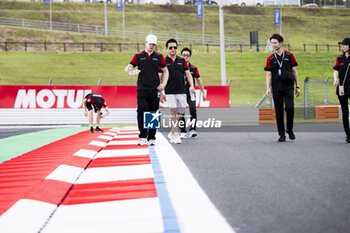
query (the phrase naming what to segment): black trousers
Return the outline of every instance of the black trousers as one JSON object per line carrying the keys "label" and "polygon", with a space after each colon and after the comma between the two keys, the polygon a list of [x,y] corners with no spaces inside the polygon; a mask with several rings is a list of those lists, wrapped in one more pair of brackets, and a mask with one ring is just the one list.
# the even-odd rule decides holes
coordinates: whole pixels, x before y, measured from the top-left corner
{"label": "black trousers", "polygon": [[349,112],[348,101],[350,97],[350,96],[339,96],[338,94],[338,98],[341,106],[342,112],[342,118],[344,130],[346,134],[350,136],[349,121]]}
{"label": "black trousers", "polygon": [[279,135],[282,136],[286,135],[285,134],[284,115],[284,104],[287,117],[287,129],[292,131],[293,127],[294,115],[294,90],[285,90],[283,91],[273,91],[273,98],[275,107],[276,117],[276,121]]}
{"label": "black trousers", "polygon": [[[190,130],[196,130],[197,113],[196,108],[196,100],[192,101],[191,98],[190,94],[188,91],[186,95],[187,97],[187,104],[188,102],[191,118],[191,123],[194,118],[195,122],[193,128],[191,124],[191,126]],[[186,122],[184,116],[184,114],[179,120],[184,122],[183,127],[179,127],[181,131],[181,133],[186,133]]]}
{"label": "black trousers", "polygon": [[147,111],[156,111],[159,109],[159,105],[158,90],[137,90],[137,112],[138,128],[140,132],[139,137],[140,138],[146,138],[149,140],[153,139],[154,141],[155,139],[156,129],[144,129],[143,125],[144,121],[144,112]]}

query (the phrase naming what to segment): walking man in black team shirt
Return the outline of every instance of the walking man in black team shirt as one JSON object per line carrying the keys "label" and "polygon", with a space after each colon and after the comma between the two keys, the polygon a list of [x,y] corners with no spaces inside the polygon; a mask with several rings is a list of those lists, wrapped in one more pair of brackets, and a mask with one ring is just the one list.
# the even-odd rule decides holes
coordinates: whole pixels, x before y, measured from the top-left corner
{"label": "walking man in black team shirt", "polygon": [[[271,44],[275,52],[267,58],[266,64],[264,69],[267,71],[266,78],[266,95],[271,96],[271,88],[272,86],[273,101],[274,101],[276,116],[276,120],[279,136],[278,142],[285,142],[286,140],[285,133],[289,134],[289,138],[294,141],[295,135],[293,131],[294,109],[294,82],[296,85],[295,93],[298,98],[300,93],[300,89],[297,70],[296,67],[298,65],[293,54],[282,49],[283,41],[283,37],[278,34],[273,34],[270,39]],[[287,116],[287,128],[285,131],[283,107],[284,103]]]}
{"label": "walking man in black team shirt", "polygon": [[167,102],[170,109],[172,121],[172,129],[168,136],[171,143],[180,144],[182,143],[178,129],[178,125],[180,117],[185,113],[186,103],[186,89],[185,84],[184,75],[186,75],[189,86],[190,92],[194,93],[195,91],[193,85],[193,79],[188,69],[188,65],[185,59],[176,55],[178,43],[175,39],[169,39],[166,44],[168,55],[165,59],[166,65],[169,71],[169,79],[165,91]]}
{"label": "walking man in black team shirt", "polygon": [[[197,80],[199,88],[200,88],[202,94],[202,98],[204,102],[206,99],[206,95],[204,91],[204,86],[199,74],[198,68],[190,63],[190,59],[192,54],[191,50],[186,47],[182,49],[181,53],[182,57],[184,57],[189,66],[189,70],[193,78],[193,84],[195,87],[195,81]],[[189,133],[189,137],[195,137],[197,136],[196,127],[197,116],[196,105],[196,100],[191,100],[191,95],[189,91],[190,86],[188,82],[184,82],[186,83],[186,90],[187,104],[189,105],[189,109],[191,117],[191,123],[193,119],[194,121],[194,125],[191,125],[190,128]],[[180,129],[181,133],[180,134],[181,138],[187,138],[186,123],[184,116],[182,116],[180,120],[184,122],[184,124],[180,125]]]}
{"label": "walking man in black team shirt", "polygon": [[[159,108],[159,104],[160,92],[164,89],[167,84],[168,76],[169,75],[168,70],[166,67],[165,60],[162,54],[154,51],[156,47],[157,43],[157,37],[153,35],[149,35],[146,37],[145,50],[134,55],[130,63],[125,67],[125,72],[132,72],[137,65],[140,71],[141,71],[138,76],[137,85],[137,113],[138,127],[140,132],[139,137],[138,145],[143,145],[148,142],[149,145],[155,145],[155,139],[156,129],[144,129],[143,125],[144,121],[144,111],[157,111]],[[159,67],[164,73],[163,83],[160,83],[160,79],[158,75]]]}
{"label": "walking man in black team shirt", "polygon": [[[103,132],[103,130],[99,128],[100,122],[100,120],[108,116],[109,114],[109,109],[108,109],[106,101],[104,99],[100,94],[96,93],[90,93],[85,96],[83,104],[84,111],[84,115],[89,118],[90,129],[90,133],[94,133],[93,122],[93,114],[92,107],[97,115],[96,120],[96,127],[95,131],[98,132]],[[106,115],[103,115],[101,111],[102,107],[104,107],[106,111]]]}

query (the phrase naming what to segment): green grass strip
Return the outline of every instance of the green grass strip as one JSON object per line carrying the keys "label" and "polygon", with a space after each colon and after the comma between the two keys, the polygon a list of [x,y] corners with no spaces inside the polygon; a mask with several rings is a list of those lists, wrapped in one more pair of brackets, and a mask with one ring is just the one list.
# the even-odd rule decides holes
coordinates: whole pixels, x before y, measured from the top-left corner
{"label": "green grass strip", "polygon": [[48,144],[53,142],[75,134],[88,129],[83,127],[76,127],[74,128],[64,128],[50,129],[37,132],[30,133],[8,137],[0,140],[0,164],[5,161],[23,154],[31,151]]}

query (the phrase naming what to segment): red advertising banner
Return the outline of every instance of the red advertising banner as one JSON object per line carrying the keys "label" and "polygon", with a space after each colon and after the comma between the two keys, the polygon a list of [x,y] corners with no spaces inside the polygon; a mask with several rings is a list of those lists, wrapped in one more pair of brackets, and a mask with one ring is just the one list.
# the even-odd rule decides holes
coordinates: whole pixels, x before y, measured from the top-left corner
{"label": "red advertising banner", "polygon": [[[40,108],[47,109],[71,109],[82,108],[83,99],[87,94],[92,92],[101,94],[106,101],[109,108],[137,108],[137,99],[136,86],[50,86],[33,86],[11,85],[0,85],[0,91],[1,95],[0,108],[31,109],[36,109]],[[197,107],[221,108],[230,107],[229,99],[230,97],[230,93],[229,86],[206,86],[205,91],[207,95],[207,100],[203,101],[200,91],[196,89]],[[166,102],[160,106],[163,107],[167,107]]]}

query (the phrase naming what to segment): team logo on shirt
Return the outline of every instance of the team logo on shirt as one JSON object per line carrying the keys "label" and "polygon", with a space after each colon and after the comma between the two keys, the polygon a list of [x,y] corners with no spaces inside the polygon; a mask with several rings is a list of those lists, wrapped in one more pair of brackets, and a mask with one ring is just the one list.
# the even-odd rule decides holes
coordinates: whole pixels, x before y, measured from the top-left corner
{"label": "team logo on shirt", "polygon": [[144,120],[143,125],[144,129],[159,129],[161,126],[161,114],[158,109],[157,111],[148,112],[144,112]]}

